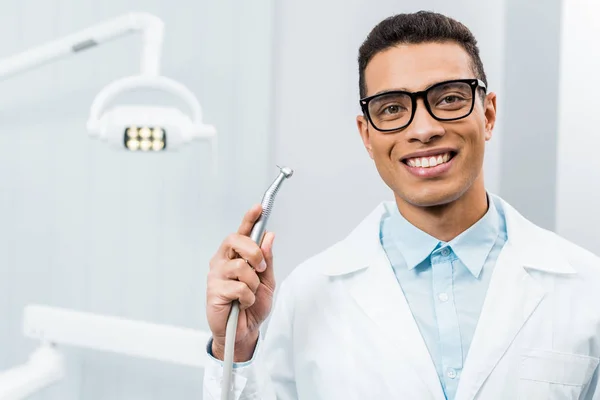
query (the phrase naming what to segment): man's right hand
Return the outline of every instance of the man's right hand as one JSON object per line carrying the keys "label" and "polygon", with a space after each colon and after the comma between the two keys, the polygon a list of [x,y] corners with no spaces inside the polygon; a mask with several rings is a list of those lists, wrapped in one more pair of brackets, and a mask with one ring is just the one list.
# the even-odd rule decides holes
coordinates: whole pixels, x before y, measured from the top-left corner
{"label": "man's right hand", "polygon": [[261,216],[262,208],[259,203],[247,212],[237,232],[228,236],[223,242],[211,260],[207,283],[207,318],[213,336],[212,351],[215,358],[223,361],[227,320],[234,300],[239,300],[240,310],[236,335],[234,362],[244,362],[252,358],[258,338],[259,329],[262,323],[269,315],[272,305],[275,285],[272,248],[274,236],[271,232],[266,233],[260,247],[249,238],[254,223]]}

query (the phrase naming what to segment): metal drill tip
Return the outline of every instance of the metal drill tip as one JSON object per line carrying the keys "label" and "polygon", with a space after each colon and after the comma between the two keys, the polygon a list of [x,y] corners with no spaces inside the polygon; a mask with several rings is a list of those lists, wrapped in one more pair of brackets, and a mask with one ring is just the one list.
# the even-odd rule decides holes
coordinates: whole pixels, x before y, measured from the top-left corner
{"label": "metal drill tip", "polygon": [[287,167],[281,167],[277,166],[280,168],[280,172],[287,178],[291,177],[293,175],[293,171],[291,168]]}

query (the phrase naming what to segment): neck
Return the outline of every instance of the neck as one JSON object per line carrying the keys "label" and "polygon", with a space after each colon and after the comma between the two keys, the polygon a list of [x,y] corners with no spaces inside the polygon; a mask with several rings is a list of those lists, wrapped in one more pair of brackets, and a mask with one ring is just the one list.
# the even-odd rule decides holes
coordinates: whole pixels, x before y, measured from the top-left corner
{"label": "neck", "polygon": [[396,196],[396,201],[400,212],[406,220],[418,228],[441,241],[448,242],[453,239],[473,225],[484,216],[488,209],[487,196],[482,180],[478,179],[461,197],[449,203],[437,206],[423,207],[415,206],[406,202],[401,200]]}

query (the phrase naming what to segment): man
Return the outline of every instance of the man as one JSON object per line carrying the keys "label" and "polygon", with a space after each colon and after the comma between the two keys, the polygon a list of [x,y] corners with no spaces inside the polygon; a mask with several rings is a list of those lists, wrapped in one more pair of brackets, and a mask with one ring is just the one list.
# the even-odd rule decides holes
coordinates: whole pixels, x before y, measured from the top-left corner
{"label": "man", "polygon": [[[598,363],[600,356],[600,259],[554,234],[535,226],[499,197],[486,192],[482,172],[485,142],[491,139],[496,117],[496,95],[487,91],[487,82],[475,38],[465,25],[437,13],[421,12],[390,17],[374,28],[359,50],[360,94],[363,113],[356,118],[360,136],[382,179],[393,191],[396,202],[380,204],[348,237],[298,266],[281,285],[275,303],[272,249],[274,234],[267,234],[260,249],[247,237],[260,213],[260,205],[249,210],[237,232],[226,239],[211,261],[207,295],[207,314],[213,337],[207,349],[211,357],[205,372],[205,398],[219,398],[226,322],[232,300],[241,301],[235,356],[234,385],[236,399],[362,399],[544,399],[600,399]],[[263,338],[258,330],[274,304],[272,316]]]}

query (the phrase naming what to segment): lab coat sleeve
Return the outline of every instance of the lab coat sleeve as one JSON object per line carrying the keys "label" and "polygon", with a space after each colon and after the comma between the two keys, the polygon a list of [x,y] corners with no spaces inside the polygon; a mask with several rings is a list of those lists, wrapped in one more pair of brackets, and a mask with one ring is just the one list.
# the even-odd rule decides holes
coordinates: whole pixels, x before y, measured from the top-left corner
{"label": "lab coat sleeve", "polygon": [[[292,351],[292,327],[293,309],[292,304],[293,298],[288,286],[284,280],[275,301],[272,315],[265,333],[260,335],[258,345],[250,362],[235,364],[233,373],[234,400],[298,400],[295,381]],[[223,374],[222,362],[213,358],[207,350],[207,363],[204,371],[203,400],[221,400],[221,381]]]}

